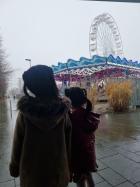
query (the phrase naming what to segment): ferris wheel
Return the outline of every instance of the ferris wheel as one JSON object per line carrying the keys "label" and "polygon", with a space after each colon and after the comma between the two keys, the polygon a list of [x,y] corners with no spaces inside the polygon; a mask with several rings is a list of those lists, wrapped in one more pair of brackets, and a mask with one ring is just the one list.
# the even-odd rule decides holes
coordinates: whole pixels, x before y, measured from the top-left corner
{"label": "ferris wheel", "polygon": [[118,27],[114,19],[110,14],[106,13],[105,13],[98,16],[94,19],[90,29],[89,38],[89,44],[90,56],[97,55],[106,57],[112,54],[112,55],[117,56],[123,56],[123,49],[121,37],[119,32]]}

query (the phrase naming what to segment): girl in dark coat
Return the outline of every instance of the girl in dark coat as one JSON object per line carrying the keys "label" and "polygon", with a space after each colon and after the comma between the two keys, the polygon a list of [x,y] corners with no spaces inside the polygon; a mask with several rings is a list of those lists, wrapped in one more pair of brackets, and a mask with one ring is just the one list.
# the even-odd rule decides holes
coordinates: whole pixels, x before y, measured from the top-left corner
{"label": "girl in dark coat", "polygon": [[[85,182],[87,181],[89,187],[95,187],[94,182],[92,178],[91,172],[96,172],[97,170],[96,160],[95,149],[95,137],[94,133],[97,128],[98,128],[99,118],[99,114],[94,114],[96,113],[91,112],[92,108],[92,104],[91,103],[87,98],[86,94],[86,90],[76,87],[74,87],[69,89],[69,94],[67,90],[67,96],[71,99],[72,105],[72,110],[70,116],[72,124],[72,174],[74,182],[76,182],[78,187],[85,187]],[[86,109],[85,107],[86,104]]]}
{"label": "girl in dark coat", "polygon": [[24,89],[25,96],[20,99],[18,103],[18,108],[19,112],[17,118],[14,136],[12,152],[10,166],[10,170],[11,176],[16,177],[20,176],[20,187],[66,187],[70,179],[69,165],[70,159],[70,151],[71,137],[71,123],[68,114],[68,108],[59,97],[57,88],[55,82],[52,69],[49,67],[42,65],[38,65],[32,67],[27,71],[23,73]]}

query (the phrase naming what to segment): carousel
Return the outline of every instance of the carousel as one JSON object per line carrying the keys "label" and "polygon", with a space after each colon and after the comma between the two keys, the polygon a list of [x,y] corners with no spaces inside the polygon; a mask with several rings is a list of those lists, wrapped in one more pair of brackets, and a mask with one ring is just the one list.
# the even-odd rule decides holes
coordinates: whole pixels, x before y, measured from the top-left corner
{"label": "carousel", "polygon": [[[125,58],[116,57],[116,58],[111,55],[108,56],[110,57],[103,57],[95,55],[90,59],[89,59],[82,57],[77,61],[70,59],[65,63],[60,63],[56,66],[52,66],[55,76],[55,78],[61,94],[63,95],[64,91],[66,87],[74,86],[78,86],[84,88],[88,90],[89,93],[92,88],[95,88],[97,100],[101,102],[109,100],[108,99],[106,91],[107,87],[109,86],[111,82],[125,82],[126,80],[131,82],[133,86],[132,89],[133,91],[131,99],[131,105],[134,106],[140,106],[140,63],[137,61],[128,60]],[[94,95],[94,92],[91,94]]]}
{"label": "carousel", "polygon": [[93,57],[89,59],[84,57],[81,57],[78,61],[71,59],[67,59],[69,60],[65,63],[58,63],[58,65],[54,66],[55,65],[52,66],[55,76],[56,81],[63,82],[70,84],[76,83],[80,83],[85,80],[90,79],[90,82],[97,82],[98,80],[102,80],[108,78],[135,78],[139,79],[140,77],[140,63],[137,61],[127,60],[126,58],[122,58],[122,60],[118,55],[116,58],[111,55],[108,56],[110,57],[103,57],[95,55]]}

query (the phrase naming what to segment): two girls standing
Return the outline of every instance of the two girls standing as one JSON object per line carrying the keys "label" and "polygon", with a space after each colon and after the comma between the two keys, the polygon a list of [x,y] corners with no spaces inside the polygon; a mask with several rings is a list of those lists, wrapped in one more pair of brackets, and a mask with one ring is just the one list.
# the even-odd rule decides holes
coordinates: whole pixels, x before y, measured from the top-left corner
{"label": "two girls standing", "polygon": [[[20,187],[66,187],[71,179],[76,182],[78,187],[85,187],[85,181],[88,182],[89,187],[95,187],[94,183],[92,179],[91,173],[97,170],[96,164],[95,147],[95,140],[94,131],[97,129],[99,121],[99,116],[91,112],[92,108],[91,102],[87,99],[85,91],[79,88],[70,88],[66,94],[70,98],[72,106],[72,112],[68,115],[69,107],[59,96],[52,69],[50,67],[43,65],[38,65],[32,67],[23,74],[24,90],[24,96],[18,101],[18,113],[14,135],[11,159],[9,167],[11,176],[16,177],[20,177]],[[71,121],[72,123],[72,141],[71,138]],[[85,104],[87,108],[83,108]],[[71,118],[70,122],[69,116]]]}

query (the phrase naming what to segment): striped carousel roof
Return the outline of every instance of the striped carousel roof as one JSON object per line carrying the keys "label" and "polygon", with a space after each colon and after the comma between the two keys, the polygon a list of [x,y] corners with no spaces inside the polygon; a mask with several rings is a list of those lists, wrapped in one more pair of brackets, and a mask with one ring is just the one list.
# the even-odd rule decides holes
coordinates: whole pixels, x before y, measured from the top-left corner
{"label": "striped carousel roof", "polygon": [[83,57],[80,58],[79,61],[74,60],[72,59],[68,59],[66,63],[63,63],[59,62],[58,65],[53,65],[52,67],[55,74],[65,74],[69,72],[70,74],[77,75],[90,75],[94,73],[94,72],[98,72],[102,70],[108,69],[116,67],[130,69],[136,71],[140,71],[140,62],[136,61],[128,60],[126,58],[122,58],[122,60],[119,56],[115,58],[115,57],[111,55],[108,57],[103,57],[96,55],[90,59]]}

